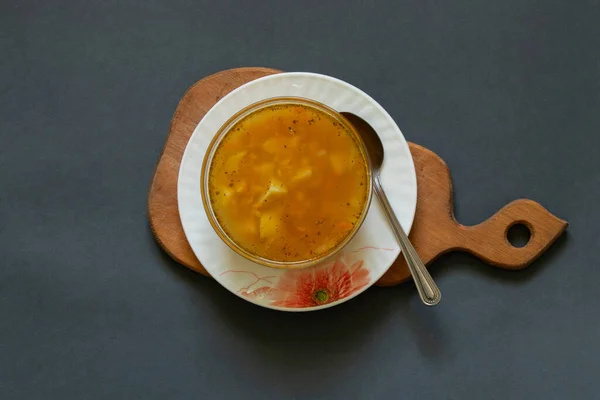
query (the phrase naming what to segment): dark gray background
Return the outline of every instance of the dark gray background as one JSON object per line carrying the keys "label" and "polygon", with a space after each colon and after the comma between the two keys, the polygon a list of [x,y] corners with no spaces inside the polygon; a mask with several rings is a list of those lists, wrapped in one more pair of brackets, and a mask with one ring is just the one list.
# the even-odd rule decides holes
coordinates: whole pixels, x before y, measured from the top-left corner
{"label": "dark gray background", "polygon": [[[166,399],[216,398],[273,399],[444,398],[451,399],[600,398],[600,334],[599,303],[600,187],[600,8],[597,1],[518,0],[488,1],[307,1],[2,1],[0,15],[0,399]],[[437,309],[422,307],[411,283],[388,289],[374,288],[346,304],[327,311],[299,315],[268,311],[240,300],[210,280],[179,267],[158,248],[148,228],[146,214],[147,189],[175,107],[187,87],[212,72],[239,66],[268,66],[290,71],[314,71],[339,77],[363,89],[380,102],[396,120],[408,139],[432,149],[445,159],[452,171],[458,220],[466,224],[479,223],[509,201],[522,197],[534,199],[571,224],[566,234],[528,270],[513,273],[497,270],[463,254],[448,255],[431,268],[445,298]]]}

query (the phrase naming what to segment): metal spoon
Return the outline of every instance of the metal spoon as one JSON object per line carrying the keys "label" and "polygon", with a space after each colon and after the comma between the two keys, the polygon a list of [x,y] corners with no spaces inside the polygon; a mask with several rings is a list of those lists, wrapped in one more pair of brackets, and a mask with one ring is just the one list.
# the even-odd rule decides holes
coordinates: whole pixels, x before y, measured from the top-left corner
{"label": "metal spoon", "polygon": [[383,163],[384,155],[384,150],[383,145],[376,131],[365,121],[360,117],[348,112],[342,112],[341,114],[350,121],[350,122],[357,130],[364,142],[372,165],[373,188],[383,207],[387,218],[400,245],[403,254],[413,278],[422,302],[430,307],[438,304],[441,298],[441,292],[433,280],[417,253],[396,217],[380,183],[380,170]]}

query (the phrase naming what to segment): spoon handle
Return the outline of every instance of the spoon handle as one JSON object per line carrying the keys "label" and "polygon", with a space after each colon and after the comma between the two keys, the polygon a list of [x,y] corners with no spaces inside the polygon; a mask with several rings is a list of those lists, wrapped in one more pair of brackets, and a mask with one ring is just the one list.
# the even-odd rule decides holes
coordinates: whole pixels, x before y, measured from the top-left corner
{"label": "spoon handle", "polygon": [[379,175],[375,174],[373,177],[373,184],[374,190],[382,205],[386,216],[399,243],[403,254],[413,278],[420,297],[424,304],[431,306],[437,305],[441,299],[441,293],[410,241],[408,237],[397,219],[381,185]]}

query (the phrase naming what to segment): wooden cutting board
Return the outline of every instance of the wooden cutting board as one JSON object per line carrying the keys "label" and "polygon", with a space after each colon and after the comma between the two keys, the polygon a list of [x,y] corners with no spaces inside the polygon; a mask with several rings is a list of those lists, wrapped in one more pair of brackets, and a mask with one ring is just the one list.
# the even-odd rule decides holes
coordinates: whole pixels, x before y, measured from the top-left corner
{"label": "wooden cutting board", "polygon": [[[541,255],[566,229],[568,223],[556,217],[535,201],[524,199],[516,200],[508,204],[487,220],[475,226],[465,226],[458,223],[454,217],[450,173],[444,161],[433,152],[417,144],[409,143],[416,169],[418,188],[418,196],[415,220],[409,236],[415,248],[425,263],[429,266],[439,255],[452,251],[466,251],[496,267],[513,270],[526,267]],[[161,247],[176,261],[199,273],[210,276],[195,256],[185,237],[178,212],[177,197],[177,182],[180,163],[186,144],[199,121],[216,102],[232,90],[254,79],[281,72],[273,69],[252,67],[227,70],[205,77],[190,87],[179,102],[172,119],[167,139],[155,170],[149,190],[148,213],[151,230]],[[389,270],[376,284],[382,286],[391,286],[407,280],[411,275],[401,254]],[[527,244],[520,248],[512,246],[507,238],[508,229],[516,224],[524,225],[530,232],[530,238]]]}

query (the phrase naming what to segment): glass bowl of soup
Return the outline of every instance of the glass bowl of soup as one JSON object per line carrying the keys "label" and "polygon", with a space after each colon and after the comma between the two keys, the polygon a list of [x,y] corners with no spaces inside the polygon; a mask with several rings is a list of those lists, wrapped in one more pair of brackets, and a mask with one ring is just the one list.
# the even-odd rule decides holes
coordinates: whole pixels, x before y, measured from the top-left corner
{"label": "glass bowl of soup", "polygon": [[201,191],[204,208],[212,226],[221,239],[238,254],[252,261],[269,267],[290,269],[312,266],[325,260],[338,252],[353,238],[365,219],[372,197],[371,166],[365,146],[355,128],[339,113],[325,105],[309,99],[289,97],[277,97],[257,102],[239,111],[220,128],[208,148],[203,164],[201,176]]}

